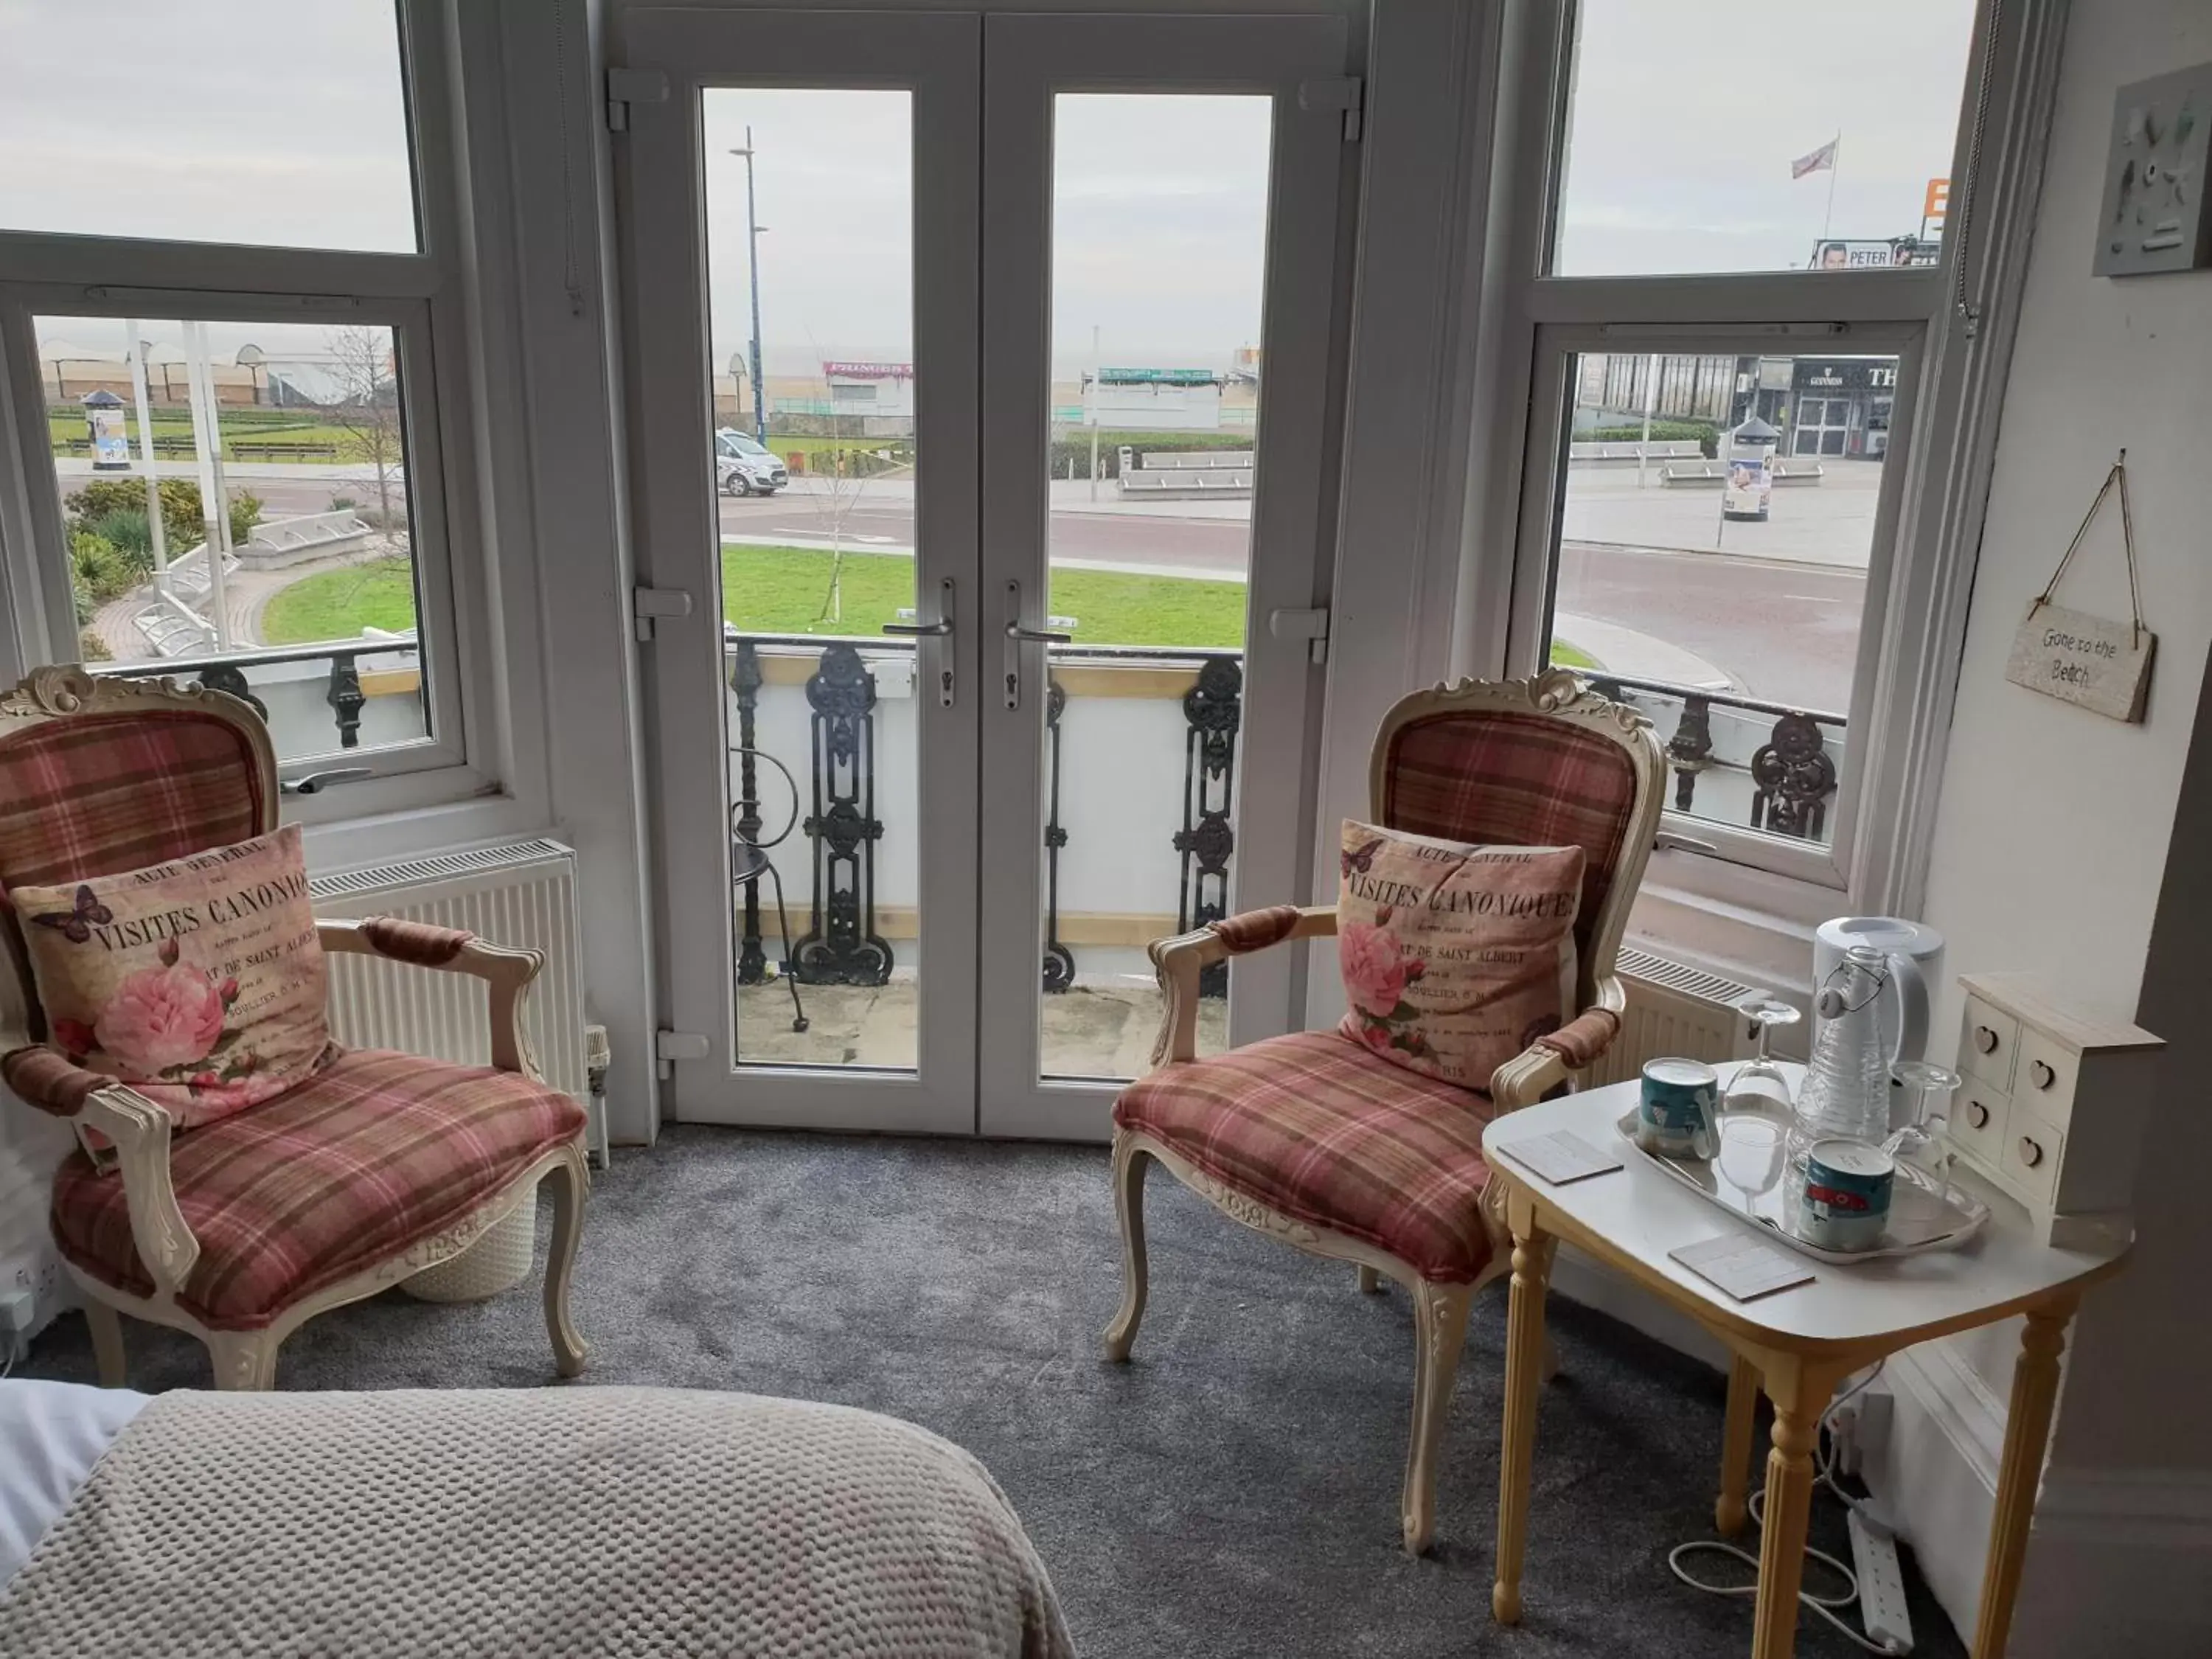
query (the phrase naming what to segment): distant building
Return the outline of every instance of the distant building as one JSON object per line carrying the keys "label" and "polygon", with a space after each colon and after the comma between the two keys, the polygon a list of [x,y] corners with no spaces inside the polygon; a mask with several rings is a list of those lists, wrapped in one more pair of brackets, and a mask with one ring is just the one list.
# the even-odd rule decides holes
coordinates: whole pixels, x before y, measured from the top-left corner
{"label": "distant building", "polygon": [[1897,380],[1896,358],[1589,353],[1579,356],[1572,422],[1577,433],[1638,427],[1649,402],[1653,420],[1709,422],[1717,428],[1729,428],[1748,419],[1759,418],[1783,430],[1782,458],[1880,459],[1886,452]]}

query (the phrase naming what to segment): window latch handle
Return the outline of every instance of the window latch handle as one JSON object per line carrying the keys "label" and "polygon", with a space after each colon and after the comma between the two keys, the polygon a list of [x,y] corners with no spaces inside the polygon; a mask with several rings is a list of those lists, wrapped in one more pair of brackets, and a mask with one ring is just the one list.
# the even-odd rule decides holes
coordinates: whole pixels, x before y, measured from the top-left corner
{"label": "window latch handle", "polygon": [[312,795],[320,793],[332,785],[354,781],[374,775],[373,768],[357,766],[322,769],[283,781],[280,787],[281,793],[289,795]]}

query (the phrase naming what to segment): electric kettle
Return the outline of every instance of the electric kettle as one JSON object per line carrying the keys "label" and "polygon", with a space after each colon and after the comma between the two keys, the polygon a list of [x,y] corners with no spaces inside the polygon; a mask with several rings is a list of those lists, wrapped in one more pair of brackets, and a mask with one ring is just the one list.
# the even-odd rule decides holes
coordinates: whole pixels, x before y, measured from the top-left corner
{"label": "electric kettle", "polygon": [[[1855,916],[1833,919],[1821,924],[1815,932],[1813,984],[1820,988],[1844,963],[1847,951],[1860,945],[1880,950],[1887,958],[1899,994],[1881,999],[1878,1018],[1881,1049],[1889,1065],[1924,1059],[1929,1039],[1931,985],[1939,985],[1944,941],[1941,934],[1923,924],[1900,918]],[[1814,1007],[1811,1040],[1816,1049],[1825,1020]],[[1901,1091],[1893,1089],[1893,1103]]]}

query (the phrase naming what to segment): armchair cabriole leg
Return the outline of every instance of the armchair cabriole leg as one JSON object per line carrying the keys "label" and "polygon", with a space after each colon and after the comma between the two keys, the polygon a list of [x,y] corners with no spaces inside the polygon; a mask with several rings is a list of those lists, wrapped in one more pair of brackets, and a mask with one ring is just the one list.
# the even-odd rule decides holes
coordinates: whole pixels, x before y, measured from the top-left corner
{"label": "armchair cabriole leg", "polygon": [[204,1339],[212,1363],[215,1387],[217,1391],[267,1391],[274,1389],[277,1354],[283,1338],[266,1331],[210,1332]]}
{"label": "armchair cabriole leg", "polygon": [[544,1313],[559,1376],[570,1378],[580,1374],[588,1350],[572,1322],[569,1304],[569,1292],[588,1184],[588,1175],[581,1144],[571,1144],[562,1162],[552,1171],[554,1212],[553,1231],[544,1275]]}
{"label": "armchair cabriole leg", "polygon": [[1428,1551],[1434,1534],[1437,1464],[1468,1319],[1474,1286],[1418,1281],[1413,1295],[1417,1343],[1413,1419],[1401,1500],[1402,1537],[1407,1553],[1418,1556]]}
{"label": "armchair cabriole leg", "polygon": [[1127,1362],[1146,1307],[1148,1290],[1148,1269],[1143,1216],[1144,1182],[1149,1155],[1139,1147],[1126,1130],[1117,1132],[1113,1146],[1112,1182],[1117,1220],[1123,1246],[1124,1286],[1121,1304],[1103,1339],[1107,1358],[1116,1363]]}
{"label": "armchair cabriole leg", "polygon": [[94,1299],[88,1299],[84,1311],[96,1362],[99,1382],[103,1389],[119,1389],[126,1386],[125,1350],[120,1316],[115,1309]]}

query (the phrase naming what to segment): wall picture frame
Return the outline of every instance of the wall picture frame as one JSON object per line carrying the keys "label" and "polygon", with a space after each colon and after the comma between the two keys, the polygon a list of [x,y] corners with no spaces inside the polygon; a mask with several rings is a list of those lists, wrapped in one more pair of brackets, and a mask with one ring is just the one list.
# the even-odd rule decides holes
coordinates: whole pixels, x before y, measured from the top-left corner
{"label": "wall picture frame", "polygon": [[2212,163],[2212,62],[2121,87],[2116,94],[2094,270],[2097,276],[2120,277],[2212,268],[2212,216],[2204,201],[2209,163]]}

